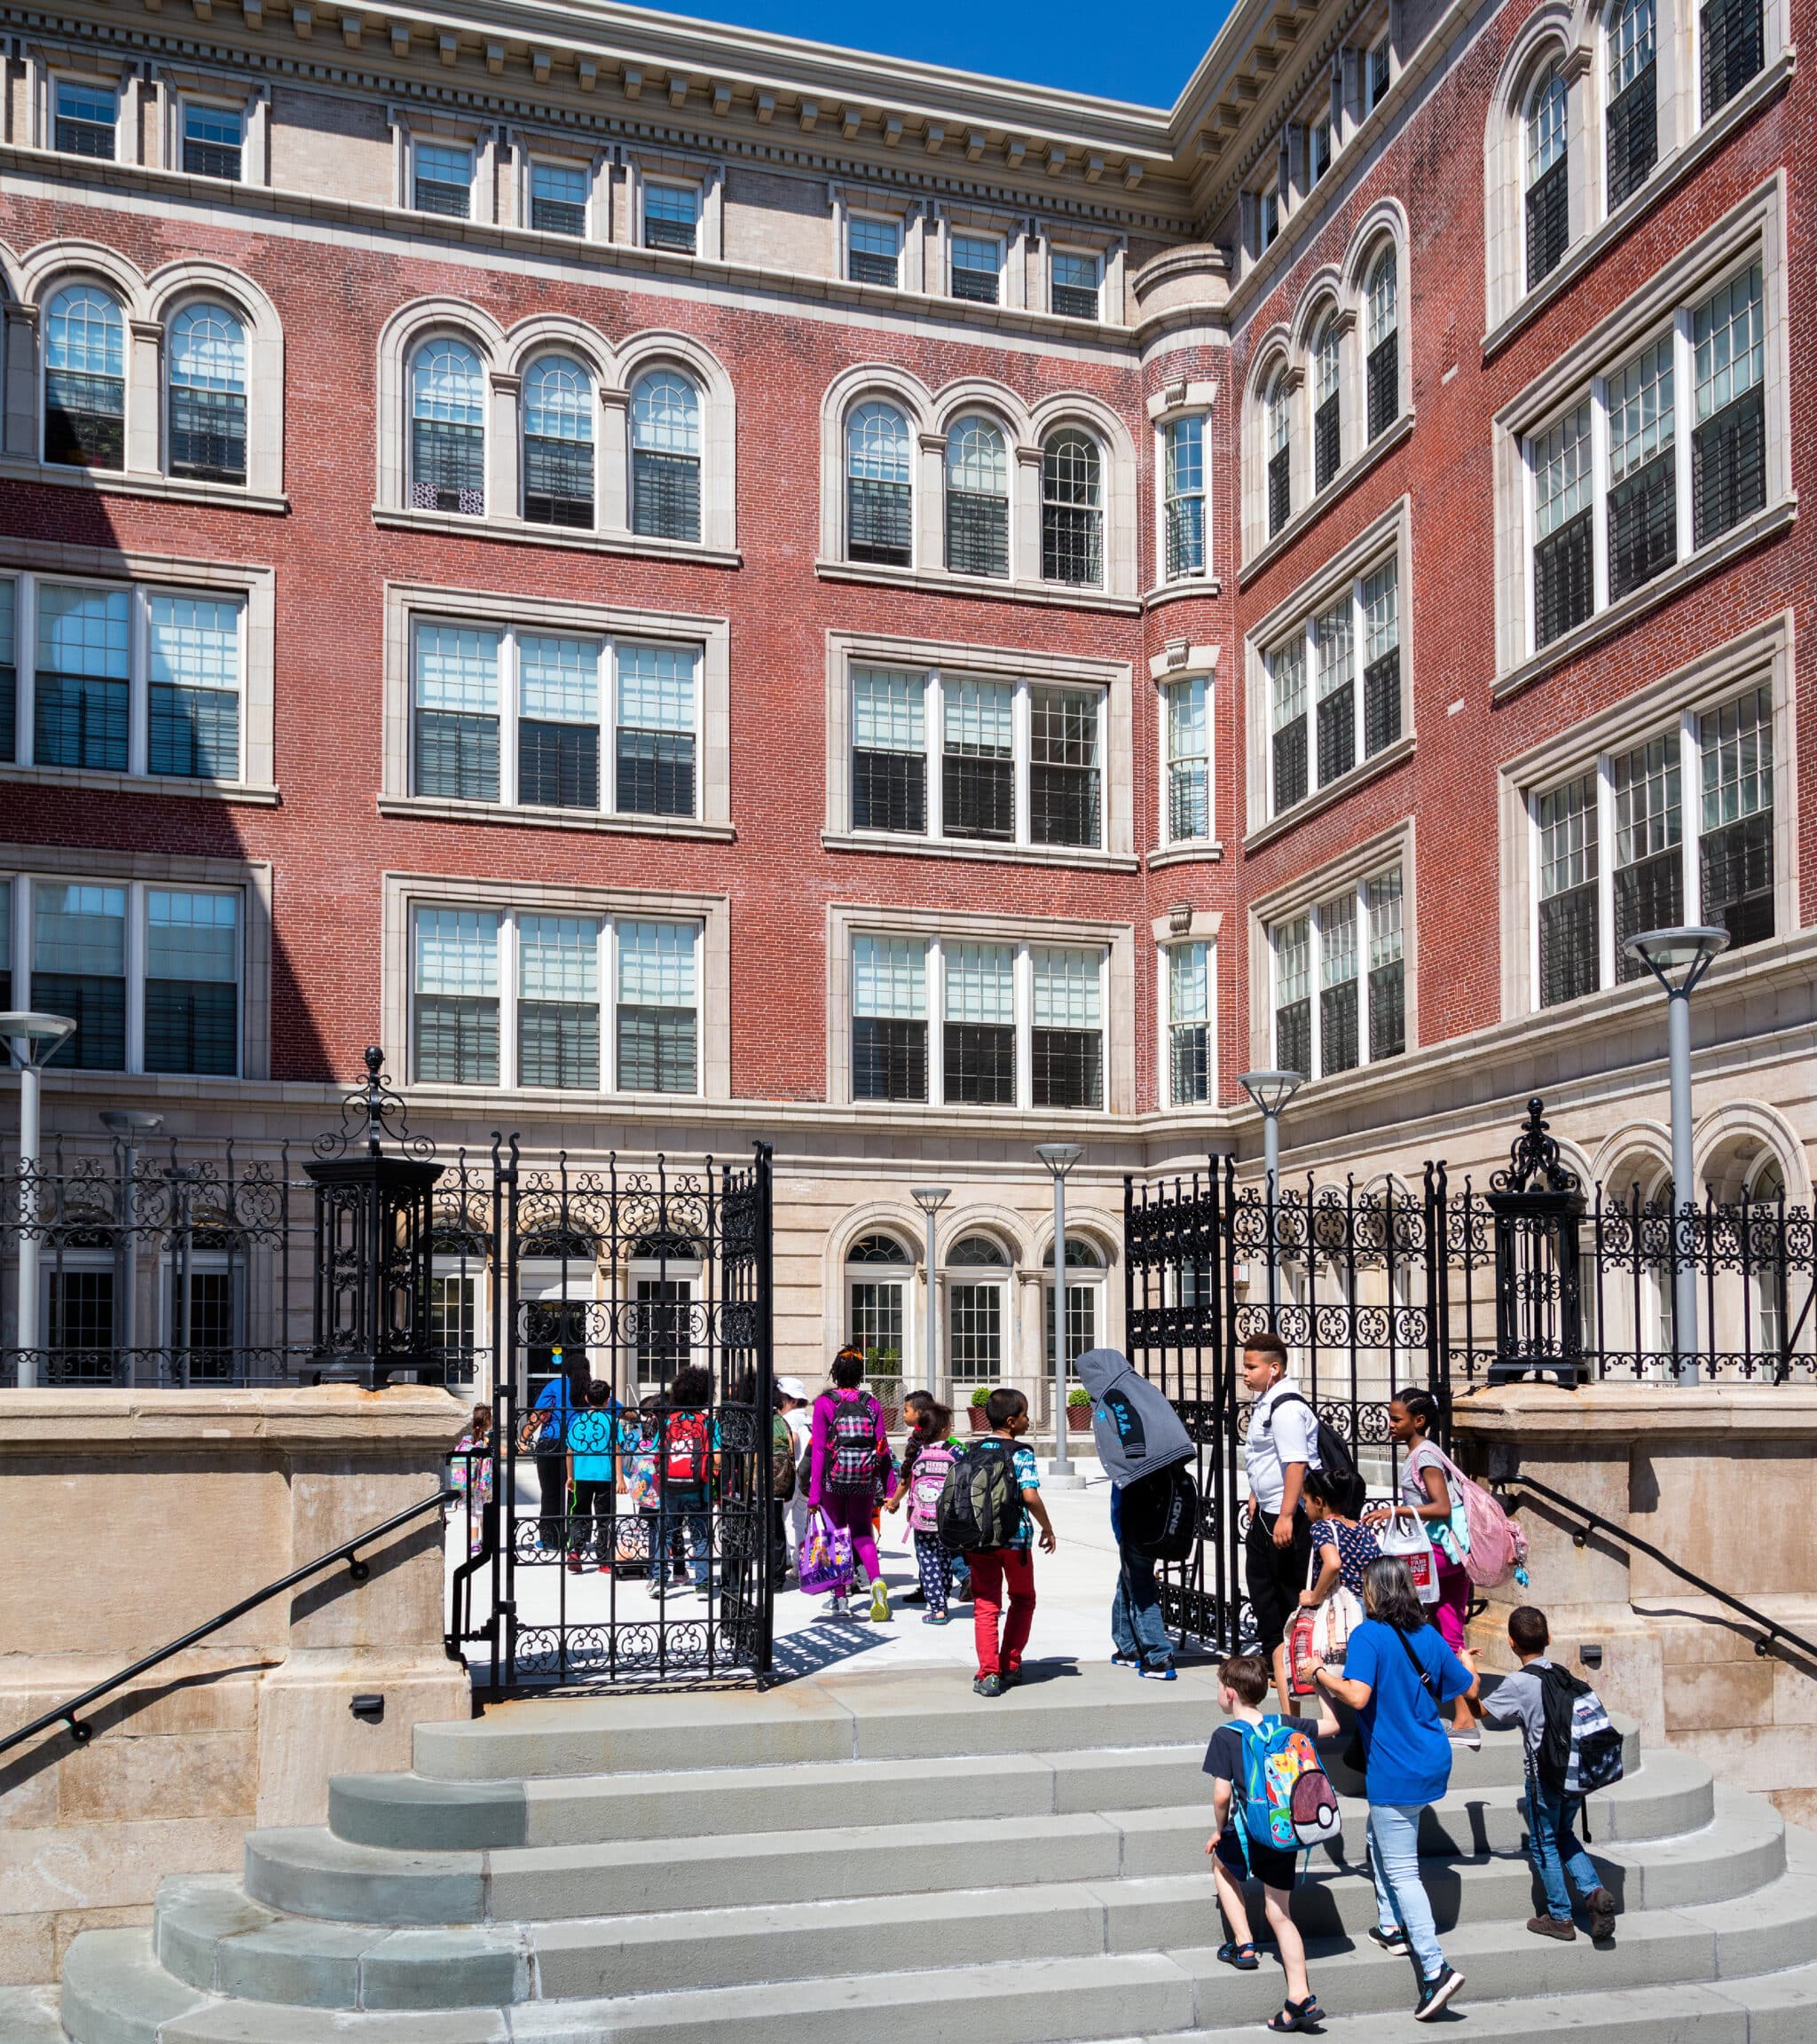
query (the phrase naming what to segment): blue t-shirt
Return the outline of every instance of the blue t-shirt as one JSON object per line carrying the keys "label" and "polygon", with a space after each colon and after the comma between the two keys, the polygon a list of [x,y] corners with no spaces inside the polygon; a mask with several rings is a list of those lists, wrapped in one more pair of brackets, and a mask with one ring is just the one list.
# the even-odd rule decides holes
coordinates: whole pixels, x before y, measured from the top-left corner
{"label": "blue t-shirt", "polygon": [[559,1375],[551,1379],[535,1400],[535,1409],[551,1415],[543,1423],[536,1440],[536,1452],[546,1454],[559,1452],[563,1448],[568,1421],[575,1410],[570,1397],[566,1377]]}
{"label": "blue t-shirt", "polygon": [[[1438,1707],[1468,1690],[1474,1678],[1430,1623],[1411,1635],[1399,1635],[1383,1621],[1367,1620],[1349,1634],[1344,1672],[1347,1678],[1369,1685],[1373,1694],[1358,1717],[1367,1756],[1366,1785],[1371,1804],[1409,1805],[1436,1803],[1443,1796],[1449,1783],[1451,1747]],[[1426,1689],[1403,1647],[1402,1639],[1437,1691],[1437,1700]]]}
{"label": "blue t-shirt", "polygon": [[573,1458],[573,1477],[576,1482],[613,1482],[616,1476],[616,1452],[623,1435],[619,1410],[615,1404],[603,1407],[584,1407],[572,1410],[566,1428],[567,1445]]}

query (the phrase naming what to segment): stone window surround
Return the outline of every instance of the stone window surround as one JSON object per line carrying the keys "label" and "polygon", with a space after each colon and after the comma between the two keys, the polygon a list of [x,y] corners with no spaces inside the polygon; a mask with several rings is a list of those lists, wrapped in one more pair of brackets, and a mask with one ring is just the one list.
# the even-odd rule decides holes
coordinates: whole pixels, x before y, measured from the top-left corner
{"label": "stone window surround", "polygon": [[[717,262],[724,259],[724,166],[700,156],[620,145],[617,153],[625,173],[625,239],[634,246],[645,248],[643,194],[646,180],[695,185],[700,195],[694,258]],[[650,252],[682,263],[690,259],[676,252],[656,249]],[[619,225],[615,220],[612,232],[616,236]]]}
{"label": "stone window surround", "polygon": [[[1386,197],[1371,207],[1352,233],[1341,265],[1325,265],[1303,286],[1289,326],[1275,325],[1255,348],[1241,424],[1247,452],[1241,493],[1241,537],[1245,575],[1254,571],[1264,554],[1280,546],[1339,497],[1365,463],[1392,440],[1412,410],[1409,324],[1409,231],[1400,200]],[[1386,248],[1392,245],[1396,264],[1399,401],[1395,419],[1373,440],[1367,438],[1367,298],[1369,279]],[[1340,323],[1340,448],[1338,467],[1322,491],[1313,491],[1312,420],[1315,397],[1310,370],[1311,336],[1332,314]],[[1283,368],[1289,381],[1289,517],[1277,534],[1267,531],[1268,463],[1264,394]]]}
{"label": "stone window surround", "polygon": [[[1798,928],[1797,770],[1792,612],[1776,614],[1502,765],[1498,778],[1501,911],[1501,1010],[1504,1020],[1539,1014],[1534,979],[1537,944],[1535,836],[1530,797],[1590,769],[1603,754],[1626,751],[1675,724],[1683,716],[1716,711],[1757,685],[1769,685],[1773,692],[1774,916],[1776,934],[1785,936]],[[1618,985],[1560,1005],[1559,1012],[1577,1012],[1629,990]],[[1686,812],[1699,799],[1697,789],[1680,795]]]}
{"label": "stone window surround", "polygon": [[[1079,391],[1049,394],[1032,411],[1008,387],[981,377],[962,377],[933,394],[912,373],[892,364],[855,365],[833,380],[822,398],[821,420],[821,556],[814,565],[822,577],[898,584],[1077,607],[1138,611],[1136,448],[1127,425],[1101,401]],[[846,561],[846,422],[858,405],[873,400],[888,401],[901,411],[916,449],[912,494],[913,562],[908,569]],[[945,457],[948,434],[958,419],[973,414],[986,415],[1003,432],[1010,462],[1010,576],[999,578],[951,573],[945,566]],[[1041,474],[1043,445],[1054,432],[1070,424],[1082,428],[1097,442],[1101,460],[1104,580],[1097,588],[1046,581],[1042,578]]]}
{"label": "stone window surround", "polygon": [[[848,225],[853,214],[893,218],[901,229],[901,245],[899,252],[896,291],[917,296],[926,295],[924,281],[931,202],[887,187],[834,180],[827,185],[831,240],[830,277],[848,283]],[[889,290],[890,287],[871,284],[861,287],[870,290]]]}
{"label": "stone window surround", "polygon": [[[1218,939],[1223,912],[1195,908],[1180,926],[1170,914],[1156,916],[1152,924],[1156,979],[1156,1109],[1163,1114],[1204,1113],[1218,1108],[1220,1086],[1220,1032],[1218,1010]],[[1209,1065],[1207,1100],[1176,1105],[1171,1099],[1171,950],[1175,946],[1199,942],[1207,945],[1207,1016]]]}
{"label": "stone window surround", "polygon": [[[157,852],[0,843],[0,874],[9,878],[80,880],[238,892],[242,904],[240,975],[241,1035],[240,1078],[225,1081],[217,1075],[153,1074],[161,1093],[189,1086],[201,1089],[270,1079],[273,869],[269,861],[180,855]],[[132,971],[132,940],[129,939],[129,978]],[[83,1071],[77,1079],[95,1076]]]}
{"label": "stone window surround", "polygon": [[[378,480],[374,515],[377,523],[478,536],[735,566],[735,406],[731,379],[719,360],[695,338],[677,333],[648,329],[615,343],[579,320],[561,315],[531,315],[507,332],[490,313],[463,298],[424,297],[398,309],[380,333],[378,370]],[[489,379],[485,511],[479,518],[412,508],[408,500],[409,363],[420,345],[438,334],[456,334],[474,348]],[[544,353],[568,353],[581,361],[594,380],[596,528],[589,531],[528,523],[520,514],[521,381],[534,358]],[[696,543],[635,535],[630,531],[630,390],[644,372],[668,363],[687,373],[700,394],[702,417],[701,540]]]}
{"label": "stone window surround", "polygon": [[[221,263],[193,256],[168,263],[147,277],[117,250],[75,239],[42,244],[17,266],[0,253],[1,311],[6,321],[4,450],[0,470],[37,481],[88,490],[155,496],[271,513],[289,509],[283,491],[285,374],[283,334],[274,305],[253,280]],[[67,285],[83,279],[102,286],[118,301],[126,331],[125,468],[120,471],[79,469],[43,460],[42,317],[51,299]],[[218,299],[241,319],[247,345],[247,483],[239,485],[173,477],[165,473],[165,341],[169,320],[185,303]]]}
{"label": "stone window surround", "polygon": [[[1415,819],[1411,815],[1341,855],[1254,900],[1248,907],[1250,1065],[1253,1069],[1270,1069],[1274,1064],[1271,928],[1397,865],[1402,871],[1402,897],[1405,1042],[1401,1058],[1419,1048],[1418,903]],[[1366,973],[1366,957],[1359,948],[1360,969]],[[1308,1075],[1308,1086],[1322,1082],[1318,1075]]]}
{"label": "stone window surround", "polygon": [[486,1089],[409,1081],[404,1089],[413,1097],[446,1095],[451,1100],[468,1105],[483,1093],[519,1105],[529,1099],[559,1105],[599,1099],[671,1114],[692,1101],[723,1102],[731,1099],[730,907],[728,896],[503,880],[385,870],[382,875],[381,1018],[385,1042],[410,1042],[410,918],[415,906],[444,906],[566,916],[650,917],[701,924],[696,997],[699,1090],[690,1095],[628,1093],[604,1087],[599,1092]]}
{"label": "stone window surround", "polygon": [[[1493,422],[1497,566],[1497,697],[1510,695],[1730,558],[1736,546],[1782,524],[1794,507],[1790,457],[1790,358],[1785,176],[1779,170],[1690,243],[1498,412]],[[1762,512],[1700,548],[1683,546],[1675,566],[1602,609],[1542,649],[1530,651],[1530,546],[1525,444],[1534,432],[1634,352],[1681,308],[1699,300],[1753,259],[1762,264],[1767,491]],[[1679,436],[1688,440],[1692,392],[1675,392]]]}
{"label": "stone window surround", "polygon": [[240,184],[263,187],[269,183],[270,87],[252,84],[230,74],[161,63],[148,75],[159,110],[157,130],[161,167],[183,173],[184,109],[188,105],[227,106],[240,112],[244,120]]}
{"label": "stone window surround", "polygon": [[[940,1116],[961,1127],[998,1126],[1013,1120],[1051,1133],[1058,1111],[1046,1108],[984,1108],[853,1100],[850,1075],[852,939],[858,933],[938,937],[969,941],[1105,948],[1108,954],[1104,1010],[1105,1114],[1122,1117],[1135,1112],[1135,929],[1129,923],[1109,923],[831,902],[827,906],[827,1105],[919,1121]],[[1061,1120],[1090,1119],[1088,1111],[1065,1110]]]}
{"label": "stone window surround", "polygon": [[999,303],[1006,308],[1030,310],[1029,258],[1036,240],[1034,226],[1026,215],[941,199],[930,204],[925,231],[931,251],[927,264],[933,279],[932,295],[952,298],[952,239],[957,233],[995,239],[1003,246]]}
{"label": "stone window surround", "polygon": [[[244,666],[241,681],[243,781],[231,783],[174,776],[134,774],[75,767],[0,763],[0,785],[23,783],[62,789],[225,800],[269,806],[279,799],[274,776],[275,573],[271,568],[77,546],[52,540],[0,536],[0,572],[28,572],[48,579],[67,578],[153,586],[162,590],[203,590],[243,595],[246,606],[243,631]],[[28,714],[33,646],[16,647],[19,716]]]}
{"label": "stone window surround", "polygon": [[418,143],[447,144],[471,149],[473,160],[468,219],[483,224],[496,224],[500,218],[499,171],[504,150],[502,130],[498,122],[480,117],[445,114],[425,107],[392,103],[386,105],[386,118],[393,138],[394,202],[401,210],[415,213],[414,187],[415,149]]}
{"label": "stone window surround", "polygon": [[1055,317],[1067,317],[1051,313],[1052,258],[1055,251],[1096,255],[1101,265],[1098,318],[1076,324],[1119,328],[1126,324],[1125,296],[1128,237],[1108,234],[1070,220],[1062,224],[1036,216],[1029,224],[1038,286],[1043,302],[1036,308]]}
{"label": "stone window surround", "polygon": [[[378,808],[386,816],[424,816],[488,825],[538,826],[606,833],[730,841],[729,711],[730,630],[728,619],[412,583],[387,582],[384,608],[382,774]],[[609,812],[531,807],[512,802],[482,803],[414,795],[411,788],[412,625],[418,616],[549,632],[680,643],[700,649],[696,818],[624,816]],[[515,714],[514,706],[500,699],[499,716]],[[609,672],[601,686],[613,685]]]}
{"label": "stone window surround", "polygon": [[[1136,872],[1133,807],[1132,670],[1128,663],[953,642],[829,630],[827,636],[827,806],[822,845],[830,850]],[[982,845],[972,841],[854,830],[851,824],[851,670],[854,665],[941,670],[951,674],[1096,687],[1104,692],[1105,708],[1101,725],[1103,846],[1097,849],[1061,846]]]}
{"label": "stone window surround", "polygon": [[141,107],[153,95],[145,60],[118,56],[103,48],[77,44],[27,43],[23,49],[32,145],[46,150],[54,150],[54,88],[59,80],[103,85],[117,93],[114,161],[130,164],[140,162]]}
{"label": "stone window surround", "polygon": [[[1153,583],[1143,599],[1149,607],[1181,596],[1221,594],[1221,583],[1215,563],[1211,418],[1219,387],[1215,381],[1181,379],[1171,382],[1147,398],[1146,410],[1151,429],[1151,460],[1153,477]],[[1205,420],[1205,569],[1199,574],[1167,580],[1166,485],[1166,431],[1174,421],[1196,413]]]}
{"label": "stone window surround", "polygon": [[[1250,628],[1245,639],[1246,730],[1246,816],[1252,820],[1244,842],[1251,851],[1337,801],[1365,780],[1411,755],[1414,742],[1413,644],[1411,562],[1412,495],[1404,495],[1391,504],[1313,576]],[[1271,701],[1267,655],[1285,636],[1335,600],[1360,577],[1373,571],[1392,555],[1397,563],[1402,712],[1400,739],[1379,753],[1365,757],[1362,751],[1361,713],[1362,646],[1352,647],[1357,694],[1358,758],[1349,771],[1322,788],[1310,784],[1305,799],[1277,815],[1270,812],[1269,792]],[[1312,676],[1308,671],[1309,720],[1312,715]]]}
{"label": "stone window surround", "polygon": [[[586,232],[578,240],[604,243],[612,240],[613,149],[610,145],[565,133],[511,125],[501,135],[500,223],[531,232],[531,164],[538,161],[561,164],[585,171],[589,178]],[[552,238],[562,243],[577,238],[563,235]]]}
{"label": "stone window surround", "polygon": [[[1176,641],[1149,661],[1149,678],[1154,692],[1157,754],[1157,844],[1146,854],[1145,862],[1151,872],[1187,860],[1221,860],[1223,847],[1218,835],[1217,772],[1220,757],[1217,740],[1217,671],[1222,647]],[[1167,830],[1169,813],[1169,743],[1167,692],[1173,684],[1202,677],[1207,684],[1207,835],[1202,838],[1172,838]]]}
{"label": "stone window surround", "polygon": [[[1606,205],[1605,111],[1608,94],[1608,25],[1620,1],[1598,6],[1590,0],[1548,0],[1524,22],[1504,62],[1491,98],[1485,142],[1485,267],[1486,331],[1494,338],[1529,302],[1548,301],[1560,271],[1577,269],[1570,257],[1590,236],[1637,217],[1709,130],[1726,134],[1776,78],[1790,44],[1787,11],[1779,0],[1763,0],[1763,71],[1728,105],[1700,122],[1699,0],[1656,0],[1656,29],[1658,144],[1655,165],[1640,186],[1611,212]],[[1570,216],[1567,256],[1530,293],[1525,284],[1525,111],[1533,84],[1545,66],[1557,59],[1569,85],[1568,150]]]}

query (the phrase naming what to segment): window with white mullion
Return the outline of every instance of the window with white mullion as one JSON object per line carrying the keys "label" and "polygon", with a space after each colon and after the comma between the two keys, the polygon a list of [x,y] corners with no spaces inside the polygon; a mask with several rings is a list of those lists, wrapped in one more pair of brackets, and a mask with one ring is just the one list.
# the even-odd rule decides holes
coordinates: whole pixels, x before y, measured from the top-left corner
{"label": "window with white mullion", "polygon": [[1323,789],[1351,770],[1357,758],[1354,653],[1353,592],[1348,592],[1340,602],[1314,617],[1311,631],[1317,694],[1317,763],[1318,785]]}
{"label": "window with white mullion", "polygon": [[1210,685],[1207,677],[1200,676],[1168,684],[1166,688],[1168,837],[1170,842],[1200,841],[1210,837],[1209,743],[1210,730]]}
{"label": "window with white mullion", "polygon": [[1625,952],[1626,940],[1643,931],[1680,926],[1685,923],[1686,882],[1682,802],[1684,731],[1681,723],[1638,746],[1610,758],[1606,776],[1613,808],[1613,858],[1610,862],[1614,979],[1621,982],[1643,976],[1647,968]]}
{"label": "window with white mullion", "polygon": [[940,1097],[949,1105],[1016,1105],[1018,1097],[1016,948],[1011,945],[947,940],[940,946],[943,993]]}
{"label": "window with white mullion", "polygon": [[1314,1019],[1312,994],[1312,916],[1305,912],[1274,927],[1270,932],[1273,987],[1274,1062],[1278,1069],[1314,1075]]}
{"label": "window with white mullion", "polygon": [[1270,696],[1270,771],[1273,814],[1279,814],[1303,800],[1309,791],[1306,684],[1306,637],[1303,628],[1272,650],[1268,658]]}
{"label": "window with white mullion", "polygon": [[602,1069],[601,987],[603,924],[596,918],[526,915],[517,917],[516,1083],[523,1087],[598,1091]]}
{"label": "window with white mullion", "polygon": [[1773,708],[1770,688],[1760,686],[1748,689],[1740,698],[1687,722],[1687,759],[1694,760],[1701,801],[1695,877],[1702,921],[1727,928],[1733,946],[1771,939],[1775,932]]}
{"label": "window with white mullion", "polygon": [[1318,956],[1318,1047],[1319,1076],[1330,1075],[1354,1068],[1362,1061],[1358,992],[1357,899],[1354,889],[1318,905],[1315,933]]}
{"label": "window with white mullion", "polygon": [[856,668],[853,669],[853,825],[855,829],[874,829],[921,836],[928,832],[927,701],[931,679],[916,672]]}
{"label": "window with white mullion", "polygon": [[1605,493],[1607,601],[1615,601],[1671,566],[1677,558],[1678,487],[1674,400],[1678,341],[1676,327],[1657,339],[1604,381],[1604,401],[1608,436],[1608,486]]}
{"label": "window with white mullion", "polygon": [[1538,858],[1537,964],[1539,1006],[1553,1005],[1594,990],[1601,979],[1601,931],[1607,921],[1602,910],[1599,848],[1600,773],[1593,770],[1539,797],[1533,808]]}
{"label": "window with white mullion", "polygon": [[519,717],[515,734],[518,798],[523,805],[595,810],[600,806],[601,645],[595,641],[538,634],[515,635]]}
{"label": "window with white mullion", "polygon": [[1210,945],[1203,940],[1171,945],[1166,952],[1168,1002],[1168,1060],[1170,1104],[1177,1107],[1206,1102],[1211,1095]]}
{"label": "window with white mullion", "polygon": [[1272,981],[1274,1060],[1278,1068],[1326,1077],[1403,1054],[1406,1046],[1403,875],[1397,865],[1347,887],[1268,930]]}
{"label": "window with white mullion", "polygon": [[1367,1010],[1366,1056],[1371,1063],[1402,1054],[1405,1048],[1405,982],[1403,873],[1398,866],[1365,884],[1363,897],[1367,917]]}
{"label": "window with white mullion", "polygon": [[932,961],[927,939],[860,932],[853,939],[852,1089],[856,1100],[926,1103],[930,1100],[928,998]]}

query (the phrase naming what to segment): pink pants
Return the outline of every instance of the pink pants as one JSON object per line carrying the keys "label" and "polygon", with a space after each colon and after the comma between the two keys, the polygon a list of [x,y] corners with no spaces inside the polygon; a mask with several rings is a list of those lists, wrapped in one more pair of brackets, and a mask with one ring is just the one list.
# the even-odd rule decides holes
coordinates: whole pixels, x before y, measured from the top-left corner
{"label": "pink pants", "polygon": [[881,1568],[874,1535],[874,1500],[871,1492],[851,1493],[826,1490],[820,1500],[820,1507],[832,1524],[846,1529],[851,1537],[854,1558],[874,1583],[881,1577]]}
{"label": "pink pants", "polygon": [[[977,1551],[966,1557],[971,1565],[973,1595],[975,1646],[980,1676],[1019,1672],[1024,1649],[1030,1635],[1036,1600],[1032,1552],[1028,1547]],[[1000,1660],[998,1625],[1004,1586],[1008,1589],[1009,1608],[1003,1628]]]}
{"label": "pink pants", "polygon": [[1466,1647],[1467,1611],[1473,1584],[1466,1568],[1451,1566],[1441,1557],[1438,1574],[1439,1598],[1432,1617],[1446,1645],[1457,1653]]}

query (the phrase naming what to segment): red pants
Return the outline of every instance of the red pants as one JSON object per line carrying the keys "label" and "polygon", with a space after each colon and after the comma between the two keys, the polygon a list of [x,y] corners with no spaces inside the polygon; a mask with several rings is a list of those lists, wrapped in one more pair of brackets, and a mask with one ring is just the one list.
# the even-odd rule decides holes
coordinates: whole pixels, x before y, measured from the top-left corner
{"label": "red pants", "polygon": [[[1029,1638],[1036,1602],[1032,1552],[1028,1547],[977,1551],[965,1557],[971,1568],[975,1639],[979,1676],[1015,1673],[1020,1670],[1024,1648]],[[1004,1584],[1008,1584],[1009,1610],[1004,1623],[999,1662],[998,1623]]]}

